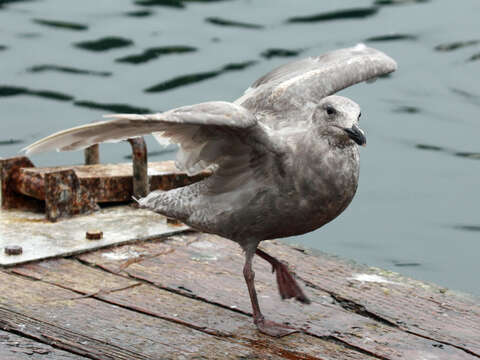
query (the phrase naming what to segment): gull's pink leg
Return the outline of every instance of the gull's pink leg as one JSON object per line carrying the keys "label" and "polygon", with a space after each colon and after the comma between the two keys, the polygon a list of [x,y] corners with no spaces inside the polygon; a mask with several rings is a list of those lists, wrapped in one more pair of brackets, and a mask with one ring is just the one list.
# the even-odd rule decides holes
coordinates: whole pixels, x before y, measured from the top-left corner
{"label": "gull's pink leg", "polygon": [[252,306],[254,322],[260,332],[275,337],[280,337],[294,333],[299,331],[286,325],[277,323],[269,320],[266,320],[262,313],[261,313],[255,288],[254,281],[255,274],[252,268],[252,261],[254,253],[255,252],[246,250],[246,259],[243,271],[249,293]]}

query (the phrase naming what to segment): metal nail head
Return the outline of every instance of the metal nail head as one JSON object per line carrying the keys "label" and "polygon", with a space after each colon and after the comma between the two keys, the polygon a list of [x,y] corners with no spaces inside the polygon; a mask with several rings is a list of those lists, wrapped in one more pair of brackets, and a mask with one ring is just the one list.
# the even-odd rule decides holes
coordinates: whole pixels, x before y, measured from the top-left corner
{"label": "metal nail head", "polygon": [[20,255],[23,253],[23,249],[21,246],[15,245],[9,245],[11,246],[6,246],[4,249],[4,251],[6,255]]}
{"label": "metal nail head", "polygon": [[103,238],[103,232],[99,230],[90,230],[86,232],[86,238],[90,240],[99,240]]}

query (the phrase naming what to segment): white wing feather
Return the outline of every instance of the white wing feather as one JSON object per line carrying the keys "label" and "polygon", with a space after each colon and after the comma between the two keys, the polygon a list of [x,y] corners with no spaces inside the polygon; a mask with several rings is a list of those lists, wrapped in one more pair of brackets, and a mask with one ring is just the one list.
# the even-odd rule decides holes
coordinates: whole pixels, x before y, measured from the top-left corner
{"label": "white wing feather", "polygon": [[[253,126],[257,123],[254,116],[241,106],[226,102],[210,102],[179,108],[162,113],[145,115],[131,114],[117,114],[104,116],[113,119],[105,121],[89,124],[61,131],[40,140],[23,149],[29,155],[55,149],[61,151],[81,149],[97,143],[125,140],[129,138],[153,133],[157,139],[167,139],[180,145],[180,150],[177,156],[177,163],[179,167],[190,172],[197,172],[214,163],[220,163],[222,158],[236,155],[232,153],[233,145],[245,152],[249,152],[249,146],[255,142],[254,138],[262,128]],[[257,142],[265,141],[266,137],[260,137]]]}

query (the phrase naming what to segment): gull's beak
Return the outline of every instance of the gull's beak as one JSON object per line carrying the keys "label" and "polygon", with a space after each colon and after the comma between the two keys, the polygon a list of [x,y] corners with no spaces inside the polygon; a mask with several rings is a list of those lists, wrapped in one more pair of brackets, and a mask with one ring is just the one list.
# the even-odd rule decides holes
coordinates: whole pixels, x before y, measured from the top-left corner
{"label": "gull's beak", "polygon": [[364,131],[360,129],[357,125],[354,125],[350,128],[343,128],[343,130],[347,133],[349,137],[359,145],[364,146],[366,146],[366,139]]}

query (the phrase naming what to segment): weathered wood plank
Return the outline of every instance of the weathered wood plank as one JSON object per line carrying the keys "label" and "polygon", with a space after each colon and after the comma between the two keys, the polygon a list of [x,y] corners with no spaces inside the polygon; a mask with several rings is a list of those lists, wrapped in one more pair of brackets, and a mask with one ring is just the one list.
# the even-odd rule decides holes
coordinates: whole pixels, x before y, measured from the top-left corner
{"label": "weathered wood plank", "polygon": [[[435,285],[428,284],[403,277],[395,273],[360,266],[337,259],[326,257],[313,257],[308,254],[297,251],[292,251],[285,245],[275,242],[268,242],[263,246],[267,251],[295,265],[297,272],[301,278],[316,288],[327,292],[337,298],[359,308],[359,311],[364,311],[394,324],[403,330],[450,345],[454,346],[480,358],[480,302],[466,295],[459,295]],[[375,275],[369,278],[364,275]]]}
{"label": "weathered wood plank", "polygon": [[[181,324],[210,334],[228,337],[230,341],[256,349],[256,355],[263,359],[266,355],[274,355],[290,359],[308,359],[319,358],[344,360],[365,359],[375,359],[363,353],[355,351],[333,342],[303,334],[296,334],[280,339],[273,339],[258,332],[253,326],[249,316],[208,303],[172,293],[150,285],[134,286],[135,282],[98,269],[94,269],[78,263],[72,260],[58,259],[20,266],[12,270],[16,273],[73,290],[123,307]],[[92,283],[92,278],[96,280],[96,285]],[[111,291],[123,287],[124,290]]]}
{"label": "weathered wood plank", "polygon": [[52,360],[86,360],[87,358],[60,350],[36,341],[3,331],[0,330],[0,360],[45,360],[47,359]]}
{"label": "weathered wood plank", "polygon": [[[243,257],[239,249],[234,243],[220,238],[207,235],[192,235],[188,237],[176,237],[172,240],[164,243],[156,242],[121,247],[80,256],[81,260],[113,272],[118,272],[140,280],[146,281],[162,288],[250,314],[250,303],[242,275]],[[401,329],[396,326],[358,313],[355,308],[343,307],[326,292],[314,287],[307,290],[313,303],[308,306],[279,301],[275,281],[266,263],[258,261],[255,265],[257,290],[264,313],[274,321],[286,321],[312,335],[320,337],[330,337],[383,359],[393,359],[402,358],[471,359],[475,357],[463,350],[415,335]],[[322,263],[318,258],[304,256],[298,261]],[[283,245],[274,245],[279,247],[285,252],[301,253]],[[164,253],[156,257],[147,257],[149,253]],[[126,254],[135,254],[131,260],[125,260]],[[191,240],[196,236],[198,241]]]}
{"label": "weathered wood plank", "polygon": [[[160,354],[162,359],[176,359],[181,355],[187,358],[198,356],[202,359],[202,354],[220,354],[212,358],[233,359],[243,356],[254,356],[256,350],[234,343],[225,338],[212,336],[184,326],[116,306],[91,298],[79,298],[77,293],[39,281],[34,281],[0,271],[0,328],[17,332],[75,353],[97,359],[158,359]],[[280,357],[274,355],[264,354],[266,359],[275,359]]]}

